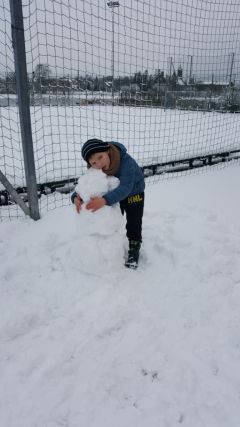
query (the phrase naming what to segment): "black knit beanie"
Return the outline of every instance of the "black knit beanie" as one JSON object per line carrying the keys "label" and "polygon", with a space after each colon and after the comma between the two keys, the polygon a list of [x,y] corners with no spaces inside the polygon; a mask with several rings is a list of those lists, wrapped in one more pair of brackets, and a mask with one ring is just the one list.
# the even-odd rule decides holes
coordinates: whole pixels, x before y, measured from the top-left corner
{"label": "black knit beanie", "polygon": [[88,162],[89,157],[93,154],[97,152],[100,152],[107,151],[109,147],[109,145],[108,143],[98,139],[88,139],[84,144],[82,148],[82,156],[85,161]]}

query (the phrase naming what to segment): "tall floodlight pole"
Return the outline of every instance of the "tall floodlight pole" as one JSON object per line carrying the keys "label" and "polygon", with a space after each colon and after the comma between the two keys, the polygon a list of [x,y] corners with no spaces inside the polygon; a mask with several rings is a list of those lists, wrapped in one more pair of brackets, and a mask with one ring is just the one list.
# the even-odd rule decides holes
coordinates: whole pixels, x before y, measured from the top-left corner
{"label": "tall floodlight pole", "polygon": [[191,84],[192,79],[192,75],[193,59],[193,55],[188,55],[189,58],[190,56],[190,67],[188,79],[188,84]]}
{"label": "tall floodlight pole", "polygon": [[234,53],[231,53],[231,59],[230,72],[229,83],[229,87],[231,87],[232,81],[233,63],[234,65]]}
{"label": "tall floodlight pole", "polygon": [[119,1],[108,1],[107,4],[108,7],[111,8],[112,12],[112,56],[111,71],[112,77],[112,104],[114,104],[114,33],[114,9],[115,7],[119,7]]}

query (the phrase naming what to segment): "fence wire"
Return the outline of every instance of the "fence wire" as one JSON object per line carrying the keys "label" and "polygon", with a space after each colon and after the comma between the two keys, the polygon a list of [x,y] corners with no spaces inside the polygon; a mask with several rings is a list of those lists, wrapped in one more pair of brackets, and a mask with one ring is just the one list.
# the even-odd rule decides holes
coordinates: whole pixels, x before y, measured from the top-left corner
{"label": "fence wire", "polygon": [[[69,0],[23,0],[23,7],[27,66],[33,141],[41,211],[69,204],[68,192],[73,188],[76,178],[86,170],[81,157],[81,146],[88,139],[93,137],[122,142],[144,169],[148,182],[154,182],[206,169],[202,166],[220,163],[221,167],[238,160],[240,153],[240,90],[239,49],[240,5],[238,1],[230,0],[201,1],[193,0],[131,1]],[[1,0],[0,13],[0,86],[1,135],[0,142],[0,168],[18,191],[26,192],[19,126],[16,86],[11,39],[11,26],[8,0]],[[0,217],[19,216],[19,211],[3,205],[0,209]]]}

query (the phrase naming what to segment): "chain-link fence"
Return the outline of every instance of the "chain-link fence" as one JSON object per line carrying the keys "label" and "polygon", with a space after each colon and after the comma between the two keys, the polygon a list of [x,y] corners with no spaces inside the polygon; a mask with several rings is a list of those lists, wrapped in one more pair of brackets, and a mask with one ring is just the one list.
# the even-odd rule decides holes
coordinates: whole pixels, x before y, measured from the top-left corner
{"label": "chain-link fence", "polygon": [[[93,137],[122,142],[143,168],[149,183],[192,171],[204,170],[204,166],[215,164],[226,165],[240,157],[240,97],[239,42],[240,4],[235,1],[217,0],[213,2],[192,0],[132,1],[66,0],[14,0],[0,0],[0,11],[0,170],[22,197],[29,200],[26,187],[35,186],[31,168],[26,167],[27,156],[21,145],[25,137],[25,151],[33,140],[37,189],[41,211],[69,204],[69,194],[78,176],[83,173],[85,166],[81,158],[81,147],[86,140]],[[18,16],[21,7],[23,18],[26,58],[26,70],[25,83],[20,79],[23,54],[17,57],[20,64],[13,62],[21,29],[11,21],[10,4]],[[0,184],[0,218],[13,218],[21,214],[8,191]],[[31,120],[30,130],[26,131],[28,111],[23,108],[28,101]],[[29,97],[23,98],[27,90]],[[12,43],[16,37],[14,49]]]}

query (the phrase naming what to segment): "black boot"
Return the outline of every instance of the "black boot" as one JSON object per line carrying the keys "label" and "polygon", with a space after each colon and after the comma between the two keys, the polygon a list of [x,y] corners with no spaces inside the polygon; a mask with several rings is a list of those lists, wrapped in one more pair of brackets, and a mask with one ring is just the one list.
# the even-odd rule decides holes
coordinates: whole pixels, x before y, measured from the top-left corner
{"label": "black boot", "polygon": [[138,265],[139,255],[141,244],[141,242],[140,241],[130,240],[129,243],[128,259],[126,260],[125,265],[127,267],[132,269],[136,269]]}

